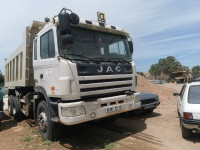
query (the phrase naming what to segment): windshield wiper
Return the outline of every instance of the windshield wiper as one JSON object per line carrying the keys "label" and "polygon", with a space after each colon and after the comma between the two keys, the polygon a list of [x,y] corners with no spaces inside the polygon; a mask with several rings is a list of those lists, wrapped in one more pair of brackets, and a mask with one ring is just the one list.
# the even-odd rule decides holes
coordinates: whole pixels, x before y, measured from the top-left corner
{"label": "windshield wiper", "polygon": [[116,59],[124,61],[123,62],[129,63],[131,62],[124,60],[126,59],[120,58],[108,58],[111,59]]}
{"label": "windshield wiper", "polygon": [[94,60],[94,59],[87,57],[83,55],[72,54],[68,54],[66,55],[76,56],[84,58],[88,58],[87,59],[92,61],[98,64],[99,64],[99,62]]}
{"label": "windshield wiper", "polygon": [[75,61],[71,59],[65,55],[63,56],[62,57],[71,61],[72,62],[73,62]]}

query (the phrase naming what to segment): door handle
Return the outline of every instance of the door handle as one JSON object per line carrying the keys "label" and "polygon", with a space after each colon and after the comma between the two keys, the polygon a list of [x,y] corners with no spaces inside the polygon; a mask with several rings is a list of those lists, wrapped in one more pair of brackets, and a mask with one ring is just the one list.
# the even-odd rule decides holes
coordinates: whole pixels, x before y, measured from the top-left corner
{"label": "door handle", "polygon": [[43,79],[43,74],[40,74],[40,79]]}

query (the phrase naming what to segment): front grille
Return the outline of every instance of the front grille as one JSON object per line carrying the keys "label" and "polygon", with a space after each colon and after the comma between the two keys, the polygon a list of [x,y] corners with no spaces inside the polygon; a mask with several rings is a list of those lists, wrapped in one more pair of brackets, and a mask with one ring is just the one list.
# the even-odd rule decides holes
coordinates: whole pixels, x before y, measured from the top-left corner
{"label": "front grille", "polygon": [[79,84],[89,84],[96,83],[109,82],[122,81],[132,80],[132,77],[128,77],[130,78],[120,78],[112,79],[98,80],[91,80],[79,81]]}
{"label": "front grille", "polygon": [[81,96],[81,99],[85,99],[83,100],[90,99],[94,99],[108,97],[120,95],[124,95],[126,91],[131,91],[132,85],[132,75],[128,74],[124,75],[113,75],[105,76],[107,75],[97,76],[88,76],[80,77],[79,80]]}
{"label": "front grille", "polygon": [[121,85],[111,86],[101,87],[91,88],[87,88],[81,89],[81,92],[96,91],[97,90],[104,90],[109,89],[116,88],[129,87],[133,85],[131,84],[124,84],[126,85]]}
{"label": "front grille", "polygon": [[82,96],[81,99],[83,101],[96,101],[96,99],[101,98],[112,97],[122,95],[124,95],[126,91],[121,91],[119,92],[108,93],[102,94],[92,95],[86,96]]}

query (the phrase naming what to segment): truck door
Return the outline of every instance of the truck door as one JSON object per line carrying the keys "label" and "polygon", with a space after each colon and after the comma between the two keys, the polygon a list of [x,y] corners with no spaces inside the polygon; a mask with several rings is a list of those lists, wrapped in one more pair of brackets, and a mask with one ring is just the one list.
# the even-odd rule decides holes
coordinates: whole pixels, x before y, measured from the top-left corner
{"label": "truck door", "polygon": [[33,61],[34,73],[34,77],[36,85],[37,86],[42,86],[46,91],[48,95],[51,95],[52,93],[51,87],[55,87],[56,81],[57,78],[55,77],[57,73],[57,67],[58,69],[57,63],[58,65],[58,60],[56,57],[55,44],[54,39],[54,35],[55,33],[52,29],[45,32],[45,33],[40,36],[38,36],[37,40],[34,41],[34,55]]}

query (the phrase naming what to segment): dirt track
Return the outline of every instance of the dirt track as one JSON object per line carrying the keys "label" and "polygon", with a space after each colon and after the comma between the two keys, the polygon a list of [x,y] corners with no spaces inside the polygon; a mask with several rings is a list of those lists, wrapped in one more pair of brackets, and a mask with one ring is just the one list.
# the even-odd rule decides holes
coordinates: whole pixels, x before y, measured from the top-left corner
{"label": "dirt track", "polygon": [[[59,141],[54,142],[48,141],[43,141],[39,135],[37,128],[30,119],[19,122],[14,121],[14,120],[6,115],[4,115],[4,119],[0,128],[0,150],[15,149],[62,149],[81,149],[79,150],[88,149],[105,149],[109,150],[113,149],[122,150],[120,149],[135,150],[155,150],[153,149],[164,150],[168,149],[171,150],[192,150],[199,150],[200,144],[200,134],[195,135],[189,140],[185,140],[181,137],[181,133],[179,125],[179,119],[177,115],[176,108],[176,100],[173,98],[168,98],[166,99],[161,99],[161,103],[157,109],[151,114],[145,114],[135,115],[131,114],[128,116],[126,115],[122,116],[114,122],[110,123],[103,121],[94,122],[82,124],[77,126],[69,127],[64,127],[62,137]],[[181,86],[171,85],[171,89],[167,92],[175,91],[179,91],[181,88]],[[159,89],[163,89],[170,86],[168,85],[157,85],[163,87]]]}

